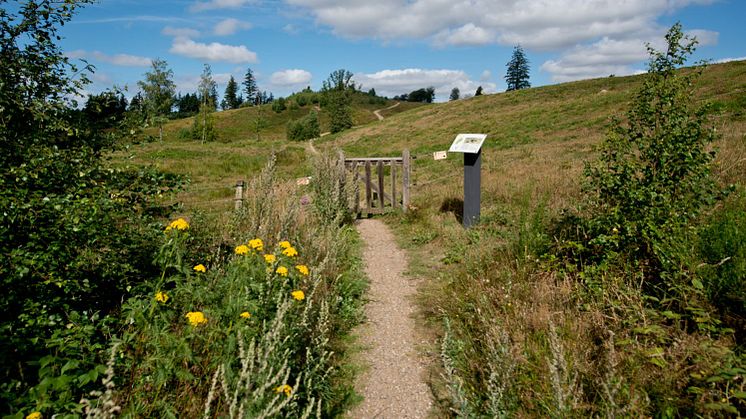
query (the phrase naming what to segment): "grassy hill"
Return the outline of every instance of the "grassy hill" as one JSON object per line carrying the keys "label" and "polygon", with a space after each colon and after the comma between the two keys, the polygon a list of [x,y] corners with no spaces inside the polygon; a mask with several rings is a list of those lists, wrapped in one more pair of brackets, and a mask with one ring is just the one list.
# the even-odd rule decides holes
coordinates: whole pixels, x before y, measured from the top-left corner
{"label": "grassy hill", "polygon": [[[351,157],[399,155],[405,147],[414,154],[412,212],[385,217],[411,255],[410,273],[429,279],[421,290],[422,320],[438,338],[439,346],[425,349],[435,364],[432,384],[441,407],[469,415],[534,417],[641,416],[689,416],[746,413],[744,380],[743,321],[704,301],[705,291],[692,288],[692,301],[675,303],[690,310],[689,314],[663,309],[666,303],[653,302],[636,279],[636,270],[623,265],[586,273],[583,267],[564,265],[547,250],[560,240],[552,234],[564,210],[577,210],[588,199],[582,188],[584,163],[595,158],[613,117],[624,118],[645,76],[594,79],[412,108],[407,103],[386,112],[384,121],[375,121],[370,107],[361,106],[355,111],[357,128],[315,140],[317,149],[341,148]],[[302,116],[308,108],[271,116],[272,122],[257,141],[249,125],[257,108],[217,113],[216,117],[222,140],[205,145],[177,138],[177,130],[190,126],[190,119],[169,123],[165,142],[133,147],[124,158],[192,176],[194,186],[183,197],[188,207],[199,207],[201,202],[227,199],[223,203],[207,202],[212,210],[229,207],[234,179],[252,177],[271,151],[277,152],[278,163],[286,178],[308,175],[307,144],[285,142],[282,128],[287,119]],[[711,122],[718,134],[713,172],[720,185],[735,185],[735,191],[700,220],[710,236],[693,238],[689,250],[692,259],[680,270],[705,277],[722,266],[732,268],[731,277],[739,281],[744,255],[727,253],[746,240],[743,212],[746,171],[746,61],[708,66],[695,87],[697,100],[713,104]],[[463,194],[461,155],[449,155],[448,160],[434,161],[430,153],[447,149],[456,134],[469,132],[488,133],[482,164],[482,224],[465,232],[457,217]],[[716,260],[701,260],[702,248],[721,246],[724,253]]]}

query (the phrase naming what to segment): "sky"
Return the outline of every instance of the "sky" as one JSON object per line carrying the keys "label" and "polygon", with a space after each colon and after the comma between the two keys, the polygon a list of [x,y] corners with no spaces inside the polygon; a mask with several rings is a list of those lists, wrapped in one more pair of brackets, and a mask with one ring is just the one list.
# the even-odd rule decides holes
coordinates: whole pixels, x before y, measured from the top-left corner
{"label": "sky", "polygon": [[530,83],[537,86],[590,78],[635,74],[645,71],[647,58],[646,43],[662,49],[666,30],[678,20],[686,32],[700,40],[694,60],[726,61],[746,58],[746,27],[742,21],[746,13],[746,0],[257,0],[103,0],[85,7],[61,30],[63,51],[72,59],[85,59],[97,68],[87,91],[96,93],[115,86],[126,87],[131,97],[153,58],[165,59],[173,72],[178,92],[194,92],[205,62],[210,64],[221,95],[231,74],[240,82],[249,67],[255,74],[260,89],[272,92],[275,97],[285,96],[309,86],[316,91],[333,70],[348,69],[365,91],[373,87],[378,94],[391,97],[429,86],[435,87],[437,100],[446,100],[455,86],[465,95],[472,94],[481,85],[486,93],[505,91],[505,69],[515,46],[520,44],[530,62]]}

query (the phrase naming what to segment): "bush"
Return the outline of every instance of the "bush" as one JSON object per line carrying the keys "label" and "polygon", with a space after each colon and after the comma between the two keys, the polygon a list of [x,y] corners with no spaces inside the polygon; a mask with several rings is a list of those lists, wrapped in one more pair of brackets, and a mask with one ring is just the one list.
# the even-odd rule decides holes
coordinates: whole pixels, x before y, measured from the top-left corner
{"label": "bush", "polygon": [[283,98],[278,98],[278,99],[272,102],[272,110],[277,113],[280,113],[286,110],[286,100]]}
{"label": "bush", "polygon": [[287,139],[291,141],[302,141],[320,137],[320,129],[317,112],[312,112],[301,119],[289,122],[287,126]]}

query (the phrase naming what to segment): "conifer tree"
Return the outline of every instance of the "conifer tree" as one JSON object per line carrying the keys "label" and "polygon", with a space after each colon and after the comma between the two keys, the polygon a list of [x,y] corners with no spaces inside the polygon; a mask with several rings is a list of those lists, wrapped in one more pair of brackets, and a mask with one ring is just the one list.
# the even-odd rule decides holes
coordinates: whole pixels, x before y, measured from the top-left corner
{"label": "conifer tree", "polygon": [[507,72],[505,78],[507,85],[507,91],[517,90],[531,87],[529,80],[529,63],[525,55],[523,49],[519,46],[514,47],[514,48],[511,60],[507,64]]}
{"label": "conifer tree", "polygon": [[459,89],[456,87],[454,87],[451,92],[449,99],[452,101],[458,100],[460,97],[460,89]]}
{"label": "conifer tree", "polygon": [[244,86],[245,100],[247,103],[254,104],[256,103],[257,93],[259,93],[255,78],[251,69],[248,68],[244,78],[243,85]]}
{"label": "conifer tree", "polygon": [[223,100],[220,106],[224,109],[237,109],[241,104],[241,100],[240,102],[237,95],[238,91],[238,85],[233,76],[231,76],[226,86]]}

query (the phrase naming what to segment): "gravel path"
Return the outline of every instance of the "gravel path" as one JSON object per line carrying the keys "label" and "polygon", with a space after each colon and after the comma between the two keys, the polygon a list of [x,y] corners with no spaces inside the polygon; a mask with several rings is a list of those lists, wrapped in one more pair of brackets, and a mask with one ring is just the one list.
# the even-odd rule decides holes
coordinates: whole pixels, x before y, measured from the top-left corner
{"label": "gravel path", "polygon": [[429,389],[424,380],[425,367],[414,346],[418,343],[414,317],[415,307],[412,299],[416,292],[415,284],[403,275],[407,262],[403,252],[396,246],[393,235],[382,221],[372,219],[359,221],[357,228],[365,243],[364,258],[366,273],[370,279],[369,300],[366,306],[367,323],[360,327],[358,333],[366,350],[360,355],[369,368],[357,381],[357,391],[364,396],[363,402],[348,414],[350,418],[426,418],[432,405]]}
{"label": "gravel path", "polygon": [[374,111],[374,115],[378,118],[379,121],[384,119],[380,112],[391,109],[395,108],[400,105],[400,102],[398,102],[392,106],[388,107],[389,108],[379,109]]}

